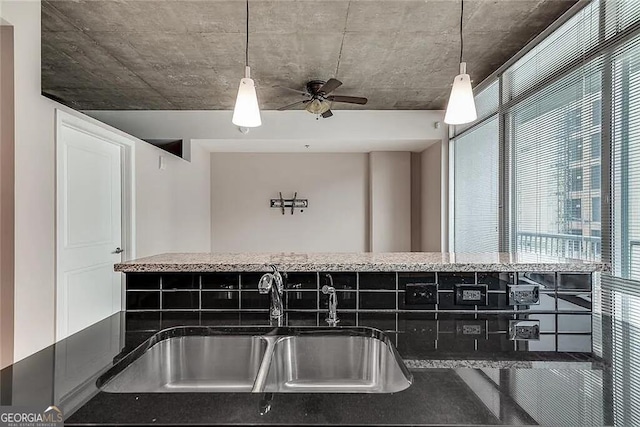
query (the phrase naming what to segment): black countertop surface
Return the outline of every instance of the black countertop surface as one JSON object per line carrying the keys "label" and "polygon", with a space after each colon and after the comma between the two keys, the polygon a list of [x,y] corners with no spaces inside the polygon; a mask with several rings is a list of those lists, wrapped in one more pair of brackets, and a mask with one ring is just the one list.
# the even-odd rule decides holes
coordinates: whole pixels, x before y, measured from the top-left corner
{"label": "black countertop surface", "polygon": [[[584,316],[579,321],[589,322],[588,333],[573,320],[565,325],[571,330],[562,333],[558,317],[553,331],[536,343],[510,341],[504,329],[510,317],[492,315],[476,318],[437,315],[432,318],[397,315],[393,324],[382,314],[368,314],[366,318],[354,320],[361,326],[373,326],[385,330],[413,375],[415,381],[408,389],[392,394],[287,394],[215,393],[108,393],[97,390],[96,379],[115,363],[162,328],[180,325],[265,325],[265,313],[217,313],[208,317],[176,313],[164,320],[119,313],[1,371],[0,404],[5,405],[59,405],[65,414],[65,425],[155,424],[160,425],[192,424],[385,425],[595,425],[613,425],[619,411],[632,411],[631,403],[617,402],[617,394],[635,368],[628,354],[612,351],[618,345],[615,336],[637,336],[634,328],[607,318]],[[290,325],[317,325],[322,314],[287,317]],[[471,329],[481,332],[479,337],[465,337],[459,322],[485,325]],[[568,343],[565,351],[559,351],[561,342]],[[267,403],[271,409],[261,416]]]}

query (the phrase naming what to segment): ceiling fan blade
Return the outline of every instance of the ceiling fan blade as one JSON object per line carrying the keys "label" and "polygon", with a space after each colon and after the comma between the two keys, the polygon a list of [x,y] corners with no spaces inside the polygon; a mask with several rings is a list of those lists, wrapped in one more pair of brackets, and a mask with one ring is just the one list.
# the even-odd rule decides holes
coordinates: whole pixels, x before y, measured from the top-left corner
{"label": "ceiling fan blade", "polygon": [[305,104],[311,101],[309,100],[302,100],[279,108],[276,110],[281,111],[282,111],[290,109],[295,107],[299,105]]}
{"label": "ceiling fan blade", "polygon": [[331,78],[317,91],[322,93],[327,94],[332,92],[343,84],[338,79]]}
{"label": "ceiling fan blade", "polygon": [[325,112],[321,114],[321,117],[325,118],[329,118],[333,116],[333,114],[331,110],[329,110],[325,111]]}
{"label": "ceiling fan blade", "polygon": [[301,95],[308,96],[307,92],[300,90],[295,89],[283,86],[277,85],[276,85],[272,87],[282,89],[292,92],[294,92]]}
{"label": "ceiling fan blade", "polygon": [[327,96],[326,99],[333,102],[339,102],[357,104],[361,105],[365,105],[368,101],[368,99],[363,97],[343,96]]}

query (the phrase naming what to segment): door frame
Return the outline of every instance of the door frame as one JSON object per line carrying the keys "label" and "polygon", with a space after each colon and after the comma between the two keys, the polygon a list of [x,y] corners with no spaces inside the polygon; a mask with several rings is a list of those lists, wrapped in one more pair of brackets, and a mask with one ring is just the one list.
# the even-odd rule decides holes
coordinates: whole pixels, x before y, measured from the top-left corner
{"label": "door frame", "polygon": [[[55,215],[56,229],[55,238],[56,242],[55,255],[56,259],[55,306],[55,342],[67,337],[68,326],[62,316],[66,311],[66,301],[62,288],[62,274],[61,263],[63,236],[65,231],[63,217],[62,187],[64,182],[62,163],[64,159],[63,154],[64,145],[62,139],[62,131],[64,127],[83,133],[107,143],[121,147],[121,201],[122,217],[121,226],[122,232],[121,243],[124,250],[122,257],[123,261],[134,259],[136,255],[135,231],[135,143],[137,139],[81,113],[72,114],[60,109],[55,109],[55,118],[56,172],[55,171],[56,207]],[[122,277],[121,307],[125,302],[124,276]]]}

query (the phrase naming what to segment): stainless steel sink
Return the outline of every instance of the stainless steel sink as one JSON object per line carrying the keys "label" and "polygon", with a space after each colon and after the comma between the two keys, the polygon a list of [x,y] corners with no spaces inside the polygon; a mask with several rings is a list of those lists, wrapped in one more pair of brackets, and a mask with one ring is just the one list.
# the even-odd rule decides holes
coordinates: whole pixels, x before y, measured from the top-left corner
{"label": "stainless steel sink", "polygon": [[280,339],[275,345],[264,389],[265,392],[312,393],[392,393],[406,389],[410,384],[410,378],[402,368],[403,364],[396,356],[390,343],[375,337],[365,336],[296,336]]}
{"label": "stainless steel sink", "polygon": [[173,337],[160,341],[152,346],[111,380],[103,386],[103,390],[109,392],[250,392],[267,348],[267,341],[259,337],[258,336],[193,336]]}
{"label": "stainless steel sink", "polygon": [[246,328],[180,327],[161,331],[117,363],[99,379],[97,385],[101,390],[112,393],[175,392],[336,393],[391,393],[403,390],[410,386],[412,378],[388,337],[380,331],[371,328]]}

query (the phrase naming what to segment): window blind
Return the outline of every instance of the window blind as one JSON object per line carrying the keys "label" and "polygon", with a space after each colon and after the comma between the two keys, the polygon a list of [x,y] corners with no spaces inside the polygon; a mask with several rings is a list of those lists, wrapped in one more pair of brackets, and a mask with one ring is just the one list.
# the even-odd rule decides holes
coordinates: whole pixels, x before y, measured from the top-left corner
{"label": "window blind", "polygon": [[478,118],[475,122],[467,124],[455,126],[455,135],[459,135],[467,129],[472,127],[479,122],[498,112],[499,106],[499,82],[496,78],[496,80],[474,96],[475,104]]}
{"label": "window blind", "polygon": [[510,168],[512,184],[511,190],[512,210],[512,249],[521,252],[533,252],[546,255],[589,260],[599,260],[601,251],[600,238],[600,178],[593,175],[599,173],[601,144],[600,138],[602,58],[597,58],[560,79],[513,107],[507,115],[511,148]]}
{"label": "window blind", "polygon": [[618,48],[612,59],[612,116],[611,143],[612,199],[613,203],[612,222],[612,257],[614,272],[619,277],[640,281],[640,35]]}
{"label": "window blind", "polygon": [[453,141],[454,173],[454,202],[453,251],[458,252],[497,252],[499,239],[498,220],[498,197],[499,133],[498,120],[497,116]]}
{"label": "window blind", "polygon": [[640,2],[636,0],[607,0],[603,2],[605,21],[604,33],[606,38],[609,39],[635,25],[637,25],[640,20]]}
{"label": "window blind", "polygon": [[546,38],[511,66],[503,75],[503,94],[505,102],[518,97],[538,84],[562,67],[575,60],[579,60],[585,53],[597,45],[599,38],[599,1],[593,1]]}

